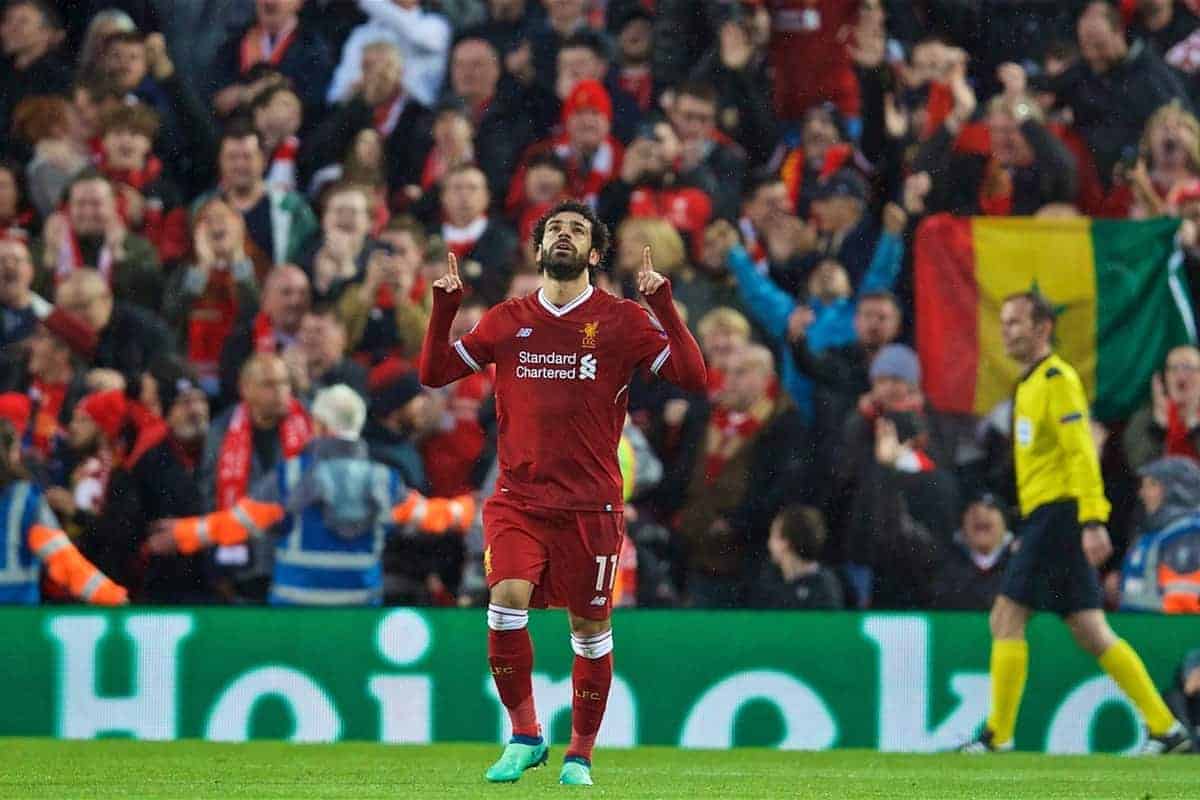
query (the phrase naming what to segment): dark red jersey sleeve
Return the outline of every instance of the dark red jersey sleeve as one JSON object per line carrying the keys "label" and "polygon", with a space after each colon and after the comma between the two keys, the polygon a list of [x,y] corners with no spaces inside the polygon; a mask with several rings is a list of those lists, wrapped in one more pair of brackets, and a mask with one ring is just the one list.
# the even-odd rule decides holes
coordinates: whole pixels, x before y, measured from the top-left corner
{"label": "dark red jersey sleeve", "polygon": [[678,314],[673,302],[669,280],[655,293],[647,297],[647,301],[656,318],[650,324],[658,326],[660,341],[667,346],[655,355],[649,365],[651,371],[686,390],[698,392],[705,389],[707,381],[705,363],[698,344]]}
{"label": "dark red jersey sleeve", "polygon": [[449,294],[435,289],[433,309],[421,351],[420,378],[422,384],[433,387],[444,386],[474,372],[478,372],[494,360],[494,349],[506,310],[504,304],[488,310],[473,330],[456,342],[449,342],[449,332],[461,301],[462,293]]}

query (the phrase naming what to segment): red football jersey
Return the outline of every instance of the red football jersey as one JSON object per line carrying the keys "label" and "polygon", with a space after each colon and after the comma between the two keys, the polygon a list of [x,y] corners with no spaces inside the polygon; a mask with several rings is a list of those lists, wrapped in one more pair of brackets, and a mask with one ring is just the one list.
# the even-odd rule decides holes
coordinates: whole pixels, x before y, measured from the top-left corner
{"label": "red football jersey", "polygon": [[494,361],[500,473],[497,489],[533,506],[579,510],[616,510],[622,506],[622,479],[616,453],[626,414],[628,382],[636,369],[645,368],[656,374],[670,355],[668,340],[657,320],[643,307],[589,286],[578,298],[561,307],[553,306],[540,290],[526,297],[509,300],[488,310],[475,329],[453,345],[456,352],[476,372]]}

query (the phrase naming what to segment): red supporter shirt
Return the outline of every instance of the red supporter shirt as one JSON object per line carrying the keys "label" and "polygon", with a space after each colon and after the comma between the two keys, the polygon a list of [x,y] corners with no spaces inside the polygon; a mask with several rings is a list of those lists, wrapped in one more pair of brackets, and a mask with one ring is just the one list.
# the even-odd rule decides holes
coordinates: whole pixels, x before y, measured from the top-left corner
{"label": "red supporter shirt", "polygon": [[622,507],[622,480],[616,451],[626,415],[628,382],[636,369],[645,368],[656,374],[672,352],[662,326],[641,306],[589,286],[577,299],[559,308],[544,298],[542,291],[504,302],[488,311],[474,330],[455,343],[453,348],[473,371],[495,362],[500,474],[497,490],[534,506],[575,510],[614,510]]}

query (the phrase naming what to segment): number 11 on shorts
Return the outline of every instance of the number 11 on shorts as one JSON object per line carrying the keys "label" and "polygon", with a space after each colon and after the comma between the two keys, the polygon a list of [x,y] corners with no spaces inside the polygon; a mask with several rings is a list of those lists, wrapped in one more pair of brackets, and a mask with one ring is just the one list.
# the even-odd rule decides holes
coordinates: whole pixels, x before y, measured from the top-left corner
{"label": "number 11 on shorts", "polygon": [[597,592],[603,591],[605,582],[606,570],[608,571],[608,582],[610,591],[614,586],[617,572],[618,555],[605,556],[601,555],[594,556],[598,566],[598,571],[595,588]]}

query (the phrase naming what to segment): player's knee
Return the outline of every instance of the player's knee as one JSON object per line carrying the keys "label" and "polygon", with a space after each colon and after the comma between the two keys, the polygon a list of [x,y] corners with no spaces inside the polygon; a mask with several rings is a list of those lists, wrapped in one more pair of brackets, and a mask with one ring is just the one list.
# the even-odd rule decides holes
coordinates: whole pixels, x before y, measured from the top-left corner
{"label": "player's knee", "polygon": [[533,587],[528,582],[517,580],[505,580],[496,584],[490,591],[489,603],[513,609],[527,610],[530,603]]}
{"label": "player's knee", "polygon": [[571,635],[571,644],[573,652],[578,656],[588,659],[600,659],[612,652],[613,648],[613,637],[611,627],[600,632],[591,634],[586,634],[575,630]]}
{"label": "player's knee", "polygon": [[489,629],[499,632],[521,630],[528,626],[528,610],[508,607],[495,603],[489,603],[487,618]]}

